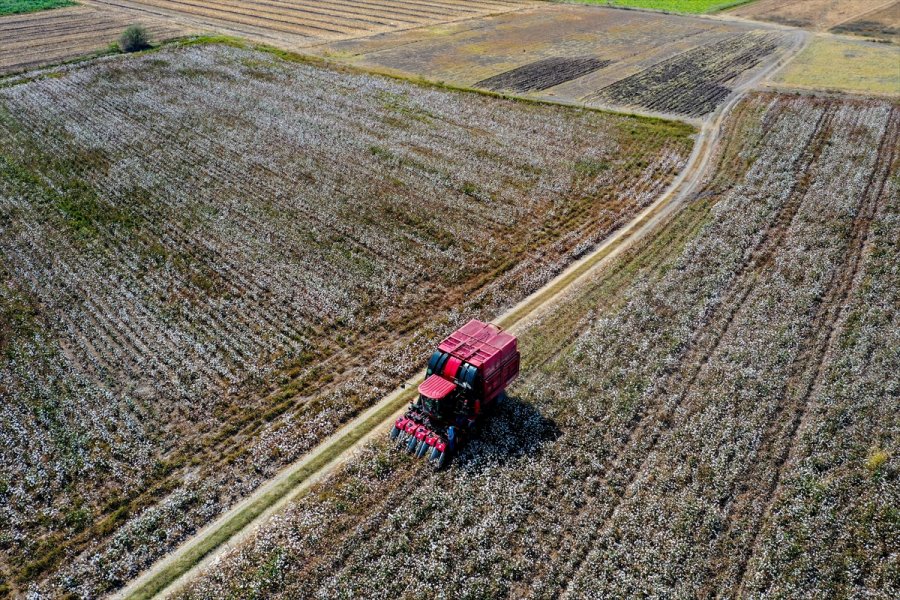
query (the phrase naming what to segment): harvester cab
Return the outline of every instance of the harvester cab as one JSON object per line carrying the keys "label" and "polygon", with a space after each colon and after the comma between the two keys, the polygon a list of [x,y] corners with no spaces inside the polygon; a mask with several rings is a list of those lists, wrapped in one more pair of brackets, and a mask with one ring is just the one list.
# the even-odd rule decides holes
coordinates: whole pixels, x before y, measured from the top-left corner
{"label": "harvester cab", "polygon": [[425,379],[418,387],[419,395],[404,415],[397,420],[391,431],[391,438],[396,440],[399,446],[418,457],[426,457],[438,470],[448,464],[454,454],[474,435],[493,410],[508,384],[518,375],[520,359],[515,336],[505,332],[495,325],[472,320],[442,341],[429,359]]}

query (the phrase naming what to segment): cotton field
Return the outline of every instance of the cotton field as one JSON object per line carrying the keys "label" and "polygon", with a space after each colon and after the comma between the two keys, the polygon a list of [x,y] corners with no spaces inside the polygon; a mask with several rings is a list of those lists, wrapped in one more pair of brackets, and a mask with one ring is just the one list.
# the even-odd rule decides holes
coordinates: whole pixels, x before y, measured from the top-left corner
{"label": "cotton field", "polygon": [[[232,550],[181,593],[181,597],[390,598],[553,598],[725,596],[771,597],[898,597],[898,435],[900,263],[900,108],[890,101],[819,98],[761,93],[744,100],[730,117],[715,172],[684,210],[652,241],[623,258],[609,276],[520,337],[526,350],[557,331],[563,318],[577,334],[560,352],[536,353],[496,419],[450,471],[438,473],[392,448],[386,437],[269,522],[250,542]],[[607,281],[638,268],[641,274],[611,291]]]}
{"label": "cotton field", "polygon": [[14,589],[92,597],[116,588],[420,367],[426,347],[464,318],[494,315],[543,284],[657,197],[683,168],[693,143],[691,126],[485,97],[278,59],[271,54],[220,45],[173,47],[126,60],[113,58],[61,69],[0,89],[0,344],[6,359],[0,366],[0,567]]}

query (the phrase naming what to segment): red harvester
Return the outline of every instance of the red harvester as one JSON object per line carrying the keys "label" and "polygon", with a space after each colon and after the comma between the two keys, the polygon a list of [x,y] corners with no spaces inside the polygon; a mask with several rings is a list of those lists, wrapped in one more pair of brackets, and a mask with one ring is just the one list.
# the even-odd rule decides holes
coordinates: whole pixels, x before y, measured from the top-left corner
{"label": "red harvester", "polygon": [[429,360],[425,380],[418,388],[419,396],[410,406],[405,415],[397,420],[390,433],[400,446],[419,457],[428,456],[429,461],[438,469],[446,465],[452,457],[473,435],[486,416],[492,412],[508,384],[518,375],[520,360],[516,337],[491,324],[473,320],[442,341]]}

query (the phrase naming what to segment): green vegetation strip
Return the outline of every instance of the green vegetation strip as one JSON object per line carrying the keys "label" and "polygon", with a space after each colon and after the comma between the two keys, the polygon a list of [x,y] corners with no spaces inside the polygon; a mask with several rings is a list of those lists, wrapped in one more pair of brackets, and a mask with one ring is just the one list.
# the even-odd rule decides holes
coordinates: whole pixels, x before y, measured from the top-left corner
{"label": "green vegetation strip", "polygon": [[712,13],[752,2],[753,0],[575,0],[582,3],[620,7],[628,7],[694,14]]}
{"label": "green vegetation strip", "polygon": [[251,522],[280,500],[285,497],[296,487],[324,468],[327,464],[351,447],[391,415],[401,409],[416,394],[416,388],[412,387],[400,394],[395,399],[376,410],[364,420],[340,437],[331,442],[311,460],[290,474],[217,527],[211,534],[201,539],[182,555],[126,597],[131,600],[151,599],[196,565],[216,549],[232,538]]}
{"label": "green vegetation strip", "polygon": [[76,5],[76,3],[70,0],[0,0],[0,16],[35,12],[50,9]]}

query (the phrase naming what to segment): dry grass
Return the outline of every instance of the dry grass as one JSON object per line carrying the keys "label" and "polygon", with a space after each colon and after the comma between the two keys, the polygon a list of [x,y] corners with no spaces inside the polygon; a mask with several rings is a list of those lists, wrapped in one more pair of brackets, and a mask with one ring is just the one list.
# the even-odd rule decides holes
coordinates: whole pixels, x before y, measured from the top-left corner
{"label": "dry grass", "polygon": [[809,46],[780,72],[772,82],[774,86],[815,90],[830,90],[846,92],[900,97],[900,47],[867,42],[821,37],[816,37]]}

